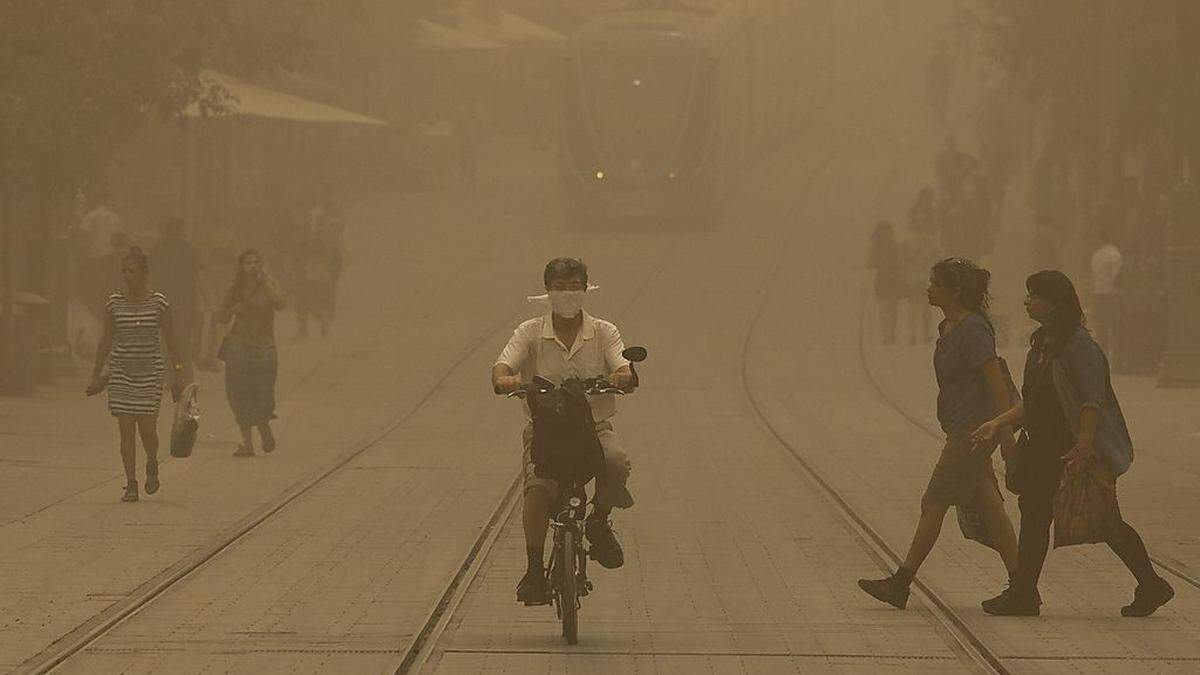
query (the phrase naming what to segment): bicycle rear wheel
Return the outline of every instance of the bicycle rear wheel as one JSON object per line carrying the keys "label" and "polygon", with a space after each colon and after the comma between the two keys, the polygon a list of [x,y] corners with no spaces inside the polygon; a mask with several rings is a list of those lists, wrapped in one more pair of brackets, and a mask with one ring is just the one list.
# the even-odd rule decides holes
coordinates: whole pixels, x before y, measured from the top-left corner
{"label": "bicycle rear wheel", "polygon": [[557,598],[562,625],[562,634],[567,644],[574,645],[578,639],[578,601],[576,543],[577,534],[565,528],[562,537],[562,544],[558,549],[558,558],[557,563],[559,578]]}

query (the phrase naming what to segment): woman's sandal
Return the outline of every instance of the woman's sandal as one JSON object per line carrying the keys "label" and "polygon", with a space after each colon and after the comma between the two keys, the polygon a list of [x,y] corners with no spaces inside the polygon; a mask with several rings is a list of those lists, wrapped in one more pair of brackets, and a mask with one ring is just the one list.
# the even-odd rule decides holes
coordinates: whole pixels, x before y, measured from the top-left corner
{"label": "woman's sandal", "polygon": [[131,481],[124,487],[124,493],[122,497],[122,502],[136,502],[139,500],[138,487],[137,481]]}
{"label": "woman's sandal", "polygon": [[156,460],[146,462],[146,468],[145,491],[148,494],[153,494],[157,492],[160,486],[158,471],[158,463]]}
{"label": "woman's sandal", "polygon": [[233,454],[234,457],[251,457],[255,455],[254,451],[250,448],[248,448],[244,445],[238,444],[237,448]]}

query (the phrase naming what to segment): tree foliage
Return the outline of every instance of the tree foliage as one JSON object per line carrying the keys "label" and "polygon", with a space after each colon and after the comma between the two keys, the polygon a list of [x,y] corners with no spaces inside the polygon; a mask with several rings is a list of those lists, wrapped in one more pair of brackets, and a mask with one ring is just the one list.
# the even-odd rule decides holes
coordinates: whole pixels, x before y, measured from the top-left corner
{"label": "tree foliage", "polygon": [[302,39],[255,25],[255,17],[274,8],[276,18],[297,10],[277,0],[0,0],[0,185],[12,194],[40,181],[53,191],[71,190],[92,176],[108,145],[147,121],[176,118],[193,105],[210,114],[222,111],[227,100],[226,92],[200,75],[205,66],[222,65],[245,71],[294,61],[303,48]]}
{"label": "tree foliage", "polygon": [[983,37],[984,50],[1001,66],[1013,86],[1031,97],[1051,102],[1058,131],[1069,138],[1110,123],[1130,140],[1141,141],[1160,129],[1177,136],[1181,130],[1177,122],[1188,114],[1194,78],[1183,76],[1197,60],[1199,45],[1192,38],[1198,26],[1192,0],[975,0],[971,28]]}

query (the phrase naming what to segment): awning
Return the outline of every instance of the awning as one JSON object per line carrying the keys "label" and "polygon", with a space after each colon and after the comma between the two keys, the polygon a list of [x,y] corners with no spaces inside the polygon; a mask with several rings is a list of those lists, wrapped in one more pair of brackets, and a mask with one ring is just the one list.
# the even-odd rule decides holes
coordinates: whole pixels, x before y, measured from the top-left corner
{"label": "awning", "polygon": [[497,14],[497,22],[486,21],[474,13],[460,12],[458,29],[463,32],[512,45],[545,44],[556,44],[565,43],[568,38],[563,34],[550,28],[500,8]]}
{"label": "awning", "polygon": [[473,51],[501,50],[509,48],[505,44],[440,24],[423,19],[418,21],[422,30],[415,40],[418,45],[431,49]]}
{"label": "awning", "polygon": [[[200,74],[203,80],[219,84],[231,95],[230,110],[225,115],[259,117],[313,123],[334,124],[385,125],[384,121],[328,105],[245,82],[226,74],[204,69]],[[195,118],[202,117],[198,105],[192,104],[185,113],[186,117]]]}

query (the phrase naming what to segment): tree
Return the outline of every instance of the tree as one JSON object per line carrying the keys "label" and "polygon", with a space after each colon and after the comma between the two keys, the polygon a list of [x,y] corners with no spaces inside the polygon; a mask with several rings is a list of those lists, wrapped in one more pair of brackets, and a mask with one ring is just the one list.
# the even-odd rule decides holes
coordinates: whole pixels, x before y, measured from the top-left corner
{"label": "tree", "polygon": [[[56,209],[101,173],[104,156],[133,130],[150,121],[177,118],[194,105],[203,113],[219,114],[228,104],[228,93],[201,75],[203,67],[224,64],[246,72],[296,60],[305,46],[295,33],[267,30],[251,20],[265,14],[279,18],[304,9],[305,3],[288,3],[283,0],[0,0],[0,253],[0,314],[5,319],[0,326],[0,374],[14,363],[12,307],[15,252],[14,213],[20,213],[25,232],[38,232],[44,240],[62,219]],[[43,254],[36,263],[47,267]]]}
{"label": "tree", "polygon": [[208,65],[233,65],[243,71],[270,67],[296,59],[304,46],[301,40],[259,29],[241,19],[272,5],[284,7],[282,0],[234,3],[223,0],[0,0],[0,189],[16,196],[36,186],[63,196],[94,176],[100,159],[111,144],[148,121],[176,118],[193,105],[210,114],[222,112],[228,100],[225,90],[201,77],[201,70]]}

